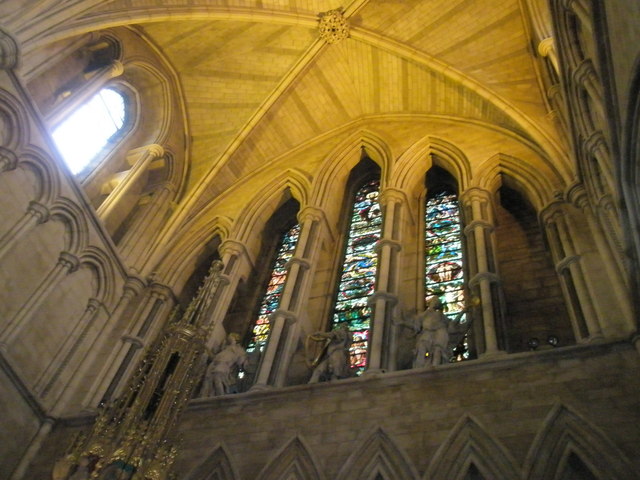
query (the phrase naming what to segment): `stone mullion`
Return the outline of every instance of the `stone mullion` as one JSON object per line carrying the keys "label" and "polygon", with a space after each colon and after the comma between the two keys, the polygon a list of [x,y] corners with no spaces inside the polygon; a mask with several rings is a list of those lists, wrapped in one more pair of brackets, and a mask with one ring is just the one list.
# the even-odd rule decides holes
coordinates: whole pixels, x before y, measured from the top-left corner
{"label": "stone mullion", "polygon": [[170,182],[165,182],[157,188],[150,201],[143,209],[135,220],[133,225],[128,229],[118,247],[127,264],[132,267],[139,269],[143,254],[147,249],[147,242],[159,229],[163,222],[165,213],[170,206],[171,199],[175,191],[175,186]]}
{"label": "stone mullion", "polygon": [[0,335],[0,343],[4,348],[12,343],[26,325],[30,318],[48,295],[64,276],[73,272],[79,267],[79,259],[74,255],[68,252],[62,252],[57,263],[54,267],[41,282],[27,301],[10,321],[5,329]]}
{"label": "stone mullion", "polygon": [[89,100],[94,95],[99,92],[108,80],[118,77],[124,73],[124,66],[120,61],[114,60],[111,64],[104,67],[98,72],[67,99],[61,102],[46,115],[46,122],[51,127],[58,125],[63,119]]}
{"label": "stone mullion", "polygon": [[135,162],[124,178],[113,190],[99,207],[96,212],[100,218],[107,223],[111,217],[116,212],[121,200],[131,189],[145,172],[153,161],[160,158],[164,155],[164,150],[160,145],[153,144],[141,148],[128,154],[129,155],[139,155],[139,157]]}
{"label": "stone mullion", "polygon": [[31,201],[24,215],[0,238],[0,261],[9,250],[27,233],[36,226],[47,221],[49,217],[49,209],[44,205],[35,201]]}
{"label": "stone mullion", "polygon": [[381,238],[375,248],[378,255],[378,265],[376,275],[375,293],[370,297],[369,302],[372,308],[372,316],[371,329],[368,352],[367,374],[396,369],[391,351],[393,330],[391,326],[391,317],[394,309],[398,302],[394,273],[397,268],[397,257],[401,247],[400,242],[400,224],[401,208],[407,203],[405,194],[400,190],[389,188],[383,191],[380,196],[380,203],[383,209],[383,225]]}
{"label": "stone mullion", "polygon": [[294,350],[300,327],[298,321],[304,299],[308,296],[310,272],[320,245],[320,228],[324,215],[322,211],[313,207],[307,207],[298,214],[300,225],[300,232],[293,257],[289,261],[287,265],[287,275],[278,309],[271,315],[269,337],[268,342],[261,360],[254,384],[254,390],[268,386],[282,386],[285,380],[290,360]]}
{"label": "stone mullion", "polygon": [[[500,352],[496,325],[496,315],[501,305],[494,305],[494,299],[492,293],[492,283],[499,283],[498,275],[490,269],[489,255],[493,255],[492,243],[487,244],[487,234],[492,235],[494,228],[492,219],[489,215],[490,203],[490,192],[477,188],[473,188],[464,193],[464,202],[469,205],[472,217],[471,222],[465,227],[465,235],[473,237],[473,244],[476,250],[469,253],[475,256],[475,260],[477,272],[469,281],[470,286],[478,286],[480,296],[485,349],[484,354],[488,355]],[[495,266],[495,258],[493,262]]]}

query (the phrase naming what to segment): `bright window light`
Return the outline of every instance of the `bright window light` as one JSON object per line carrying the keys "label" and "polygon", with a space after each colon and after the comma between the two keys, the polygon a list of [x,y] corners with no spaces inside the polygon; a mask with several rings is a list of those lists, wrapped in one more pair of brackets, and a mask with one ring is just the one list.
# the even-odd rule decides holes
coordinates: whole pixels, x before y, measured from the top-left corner
{"label": "bright window light", "polygon": [[52,136],[72,173],[77,174],[98,154],[112,136],[121,129],[124,123],[125,112],[124,97],[116,91],[111,89],[103,89],[74,112],[55,129]]}

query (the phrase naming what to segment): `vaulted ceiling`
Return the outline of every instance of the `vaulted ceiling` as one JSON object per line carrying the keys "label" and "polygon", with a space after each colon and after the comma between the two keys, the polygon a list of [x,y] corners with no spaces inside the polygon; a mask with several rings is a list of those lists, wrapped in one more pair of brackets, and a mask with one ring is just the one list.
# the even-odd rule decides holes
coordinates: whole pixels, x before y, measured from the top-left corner
{"label": "vaulted ceiling", "polygon": [[[121,0],[110,1],[70,0],[59,2],[32,0],[24,9],[39,19],[40,29],[27,22],[18,33],[27,49],[34,51],[50,42],[109,27],[131,25],[152,42],[176,69],[184,92],[190,135],[190,172],[187,189],[194,192],[215,175],[229,184],[241,177],[240,169],[231,161],[241,148],[250,149],[253,155],[243,157],[242,171],[246,172],[301,145],[364,118],[387,117],[434,117],[490,125],[535,146],[545,157],[565,157],[564,150],[545,102],[528,31],[526,8],[521,0],[354,0],[347,4],[336,0]],[[350,25],[350,39],[329,45],[318,36],[318,13],[342,7]],[[48,4],[51,14],[42,15]]]}

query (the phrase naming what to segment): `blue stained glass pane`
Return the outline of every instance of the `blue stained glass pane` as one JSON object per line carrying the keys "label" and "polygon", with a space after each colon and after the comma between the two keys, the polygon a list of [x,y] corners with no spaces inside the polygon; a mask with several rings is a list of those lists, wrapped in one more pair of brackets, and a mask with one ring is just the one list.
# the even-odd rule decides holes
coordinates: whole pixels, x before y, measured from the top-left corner
{"label": "blue stained glass pane", "polygon": [[342,272],[333,317],[333,325],[336,329],[338,324],[347,322],[353,337],[350,353],[351,367],[360,374],[367,365],[367,351],[371,311],[367,302],[369,296],[374,293],[377,258],[375,247],[381,236],[382,214],[378,199],[380,184],[379,180],[373,180],[364,184],[355,194]]}
{"label": "blue stained glass pane", "polygon": [[257,349],[262,351],[267,342],[270,329],[269,317],[279,306],[281,296],[285,283],[287,274],[286,265],[293,255],[300,231],[299,225],[296,225],[283,234],[273,265],[271,277],[268,283],[267,288],[259,309],[259,315],[253,328],[251,339],[247,348],[247,352],[252,352]]}
{"label": "blue stained glass pane", "polygon": [[[445,308],[445,314],[450,318],[456,317],[458,313],[464,309],[465,302],[464,295],[464,272],[462,254],[460,213],[456,194],[443,192],[427,199],[425,215],[425,282],[426,300],[435,295],[439,296]],[[464,348],[464,352],[459,355],[452,356],[452,361],[469,358],[468,348]],[[467,321],[463,315],[461,322]]]}

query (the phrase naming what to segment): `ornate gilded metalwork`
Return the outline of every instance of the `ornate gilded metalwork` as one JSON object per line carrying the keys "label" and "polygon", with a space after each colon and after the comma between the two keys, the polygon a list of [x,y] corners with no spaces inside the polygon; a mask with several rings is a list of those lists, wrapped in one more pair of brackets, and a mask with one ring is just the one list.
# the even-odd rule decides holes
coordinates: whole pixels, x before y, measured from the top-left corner
{"label": "ornate gilded metalwork", "polygon": [[334,44],[349,37],[349,25],[346,18],[344,17],[342,8],[331,10],[319,14],[319,28],[320,38],[324,39],[329,44]]}
{"label": "ornate gilded metalwork", "polygon": [[183,409],[188,402],[203,373],[204,364],[201,360],[206,348],[205,344],[213,326],[209,323],[212,299],[219,284],[222,262],[214,261],[207,277],[183,315],[175,308],[164,332],[145,354],[121,396],[101,409],[90,433],[75,440],[68,455],[59,460],[54,468],[53,480],[66,480],[79,469],[86,469],[88,479],[111,478],[133,480],[164,480],[171,478],[169,473],[176,455],[174,428]]}

